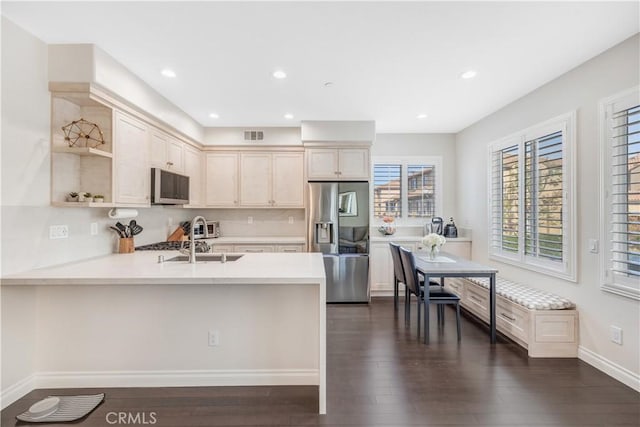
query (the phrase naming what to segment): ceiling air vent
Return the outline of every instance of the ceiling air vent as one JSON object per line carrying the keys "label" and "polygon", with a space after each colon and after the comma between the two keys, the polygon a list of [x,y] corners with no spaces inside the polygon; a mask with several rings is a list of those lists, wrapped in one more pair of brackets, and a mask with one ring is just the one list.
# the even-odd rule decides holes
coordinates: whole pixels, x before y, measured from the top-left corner
{"label": "ceiling air vent", "polygon": [[244,131],[244,140],[247,141],[261,141],[264,139],[264,135],[263,131]]}

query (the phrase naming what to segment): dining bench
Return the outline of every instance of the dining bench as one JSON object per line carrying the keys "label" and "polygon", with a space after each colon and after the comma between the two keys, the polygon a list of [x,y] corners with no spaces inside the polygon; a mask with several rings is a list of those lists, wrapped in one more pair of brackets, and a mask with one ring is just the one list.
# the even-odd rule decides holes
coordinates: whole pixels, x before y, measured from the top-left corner
{"label": "dining bench", "polygon": [[[574,303],[563,297],[497,276],[496,281],[496,322],[497,330],[518,344],[526,348],[530,357],[577,357],[578,345],[578,312]],[[489,320],[489,282],[487,278],[451,278],[446,281],[445,288],[459,296],[462,308],[487,324]]]}

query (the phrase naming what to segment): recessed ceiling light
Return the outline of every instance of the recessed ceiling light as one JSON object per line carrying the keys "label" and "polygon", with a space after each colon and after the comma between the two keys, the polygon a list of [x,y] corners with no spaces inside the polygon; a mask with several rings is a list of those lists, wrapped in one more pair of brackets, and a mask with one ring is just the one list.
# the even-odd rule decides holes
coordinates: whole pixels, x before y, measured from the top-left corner
{"label": "recessed ceiling light", "polygon": [[427,114],[419,114],[418,116],[417,114],[417,119],[423,119],[427,118]]}
{"label": "recessed ceiling light", "polygon": [[462,73],[460,77],[464,79],[470,79],[476,76],[477,74],[478,73],[474,70],[469,70],[463,73]]}
{"label": "recessed ceiling light", "polygon": [[292,119],[294,118],[293,114],[288,113],[284,115],[284,118],[287,119]]}
{"label": "recessed ceiling light", "polygon": [[173,70],[169,69],[163,69],[161,72],[162,75],[169,78],[174,78],[176,77],[176,73]]}
{"label": "recessed ceiling light", "polygon": [[278,70],[273,73],[273,77],[277,79],[283,79],[287,77],[287,75],[284,71],[280,70]]}
{"label": "recessed ceiling light", "polygon": [[219,115],[215,113],[211,113],[210,112],[209,117],[216,119],[219,118]]}

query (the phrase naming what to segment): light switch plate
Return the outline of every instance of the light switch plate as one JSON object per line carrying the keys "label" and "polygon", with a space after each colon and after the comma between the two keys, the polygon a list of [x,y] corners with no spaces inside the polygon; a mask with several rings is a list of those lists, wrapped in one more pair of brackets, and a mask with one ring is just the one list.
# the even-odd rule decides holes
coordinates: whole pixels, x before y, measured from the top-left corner
{"label": "light switch plate", "polygon": [[95,223],[91,223],[90,230],[90,234],[93,235],[97,235],[98,233],[98,223],[94,222]]}
{"label": "light switch plate", "polygon": [[617,344],[622,345],[622,328],[612,325],[610,326],[611,340],[611,341]]}
{"label": "light switch plate", "polygon": [[589,247],[589,251],[596,254],[599,253],[599,240],[597,239],[589,239],[588,242]]}

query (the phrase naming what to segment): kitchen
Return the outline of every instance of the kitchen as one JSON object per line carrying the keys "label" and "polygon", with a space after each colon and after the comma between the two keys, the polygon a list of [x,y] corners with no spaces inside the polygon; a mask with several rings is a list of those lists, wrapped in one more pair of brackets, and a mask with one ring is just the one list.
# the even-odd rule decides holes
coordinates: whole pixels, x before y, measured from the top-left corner
{"label": "kitchen", "polygon": [[[336,172],[330,162],[339,162],[340,155],[350,154],[348,165],[357,170],[347,181],[371,181],[373,164],[388,157],[427,158],[425,164],[442,164],[437,214],[447,220],[453,216],[473,258],[486,261],[486,218],[477,213],[480,198],[487,193],[482,182],[486,171],[477,165],[477,158],[485,158],[486,147],[474,148],[470,141],[476,137],[487,143],[503,134],[485,134],[474,128],[466,134],[461,126],[450,131],[420,131],[407,125],[407,132],[391,128],[381,133],[382,121],[344,115],[333,118],[295,114],[304,119],[292,125],[289,119],[279,119],[275,126],[264,126],[247,112],[247,122],[219,126],[209,111],[194,119],[123,66],[98,45],[62,45],[57,41],[45,43],[12,19],[10,6],[3,6],[3,61],[2,276],[113,254],[121,258],[145,256],[143,251],[119,255],[118,238],[108,227],[118,222],[107,215],[115,207],[138,210],[135,219],[145,230],[135,237],[135,247],[161,242],[178,229],[181,223],[200,216],[220,224],[221,236],[213,241],[213,251],[235,253],[256,250],[310,250],[307,181],[313,181],[313,167],[320,166],[316,180],[327,181],[326,171]],[[128,116],[138,112],[132,105],[149,114],[146,124],[156,131],[148,167],[180,163],[168,158],[181,151],[182,167],[177,170],[196,174],[191,178],[201,184],[191,207],[150,206],[148,201],[136,199],[136,191],[118,191],[127,182],[146,192],[150,189],[148,173],[135,175],[135,170],[141,169],[139,152],[126,159],[119,156],[117,141],[110,156],[93,160],[112,176],[94,175],[81,166],[85,160],[63,160],[70,154],[51,150],[56,131],[79,115],[52,117],[51,95],[57,93],[64,102],[82,92],[81,98],[101,101],[89,106],[99,124],[105,100]],[[55,372],[60,367],[48,366],[43,353],[45,341],[14,338],[31,335],[37,329],[38,291],[24,288],[10,306],[3,305],[3,396],[8,389],[20,398],[34,383],[21,382],[37,372]],[[374,298],[391,296],[393,276],[388,263],[374,263],[375,256],[389,257],[385,237],[377,231],[382,219],[370,219],[371,294]],[[581,336],[590,350],[591,362],[600,351],[619,366],[637,375],[634,363],[638,347],[631,333],[625,335],[625,347],[613,346],[602,331],[597,338]],[[585,327],[592,331],[608,328],[610,323],[621,324],[627,332],[634,330],[634,306],[604,293],[611,306],[602,320],[595,320],[596,315],[587,315]],[[401,217],[395,237],[417,245],[423,233],[424,220],[414,221]],[[103,194],[105,206],[69,207],[65,194],[73,191]],[[557,291],[571,297],[589,314],[592,303],[581,296],[575,284]],[[50,239],[50,226],[67,225],[68,238]],[[49,87],[49,83],[99,83],[90,88]],[[601,90],[612,93],[632,85],[634,78],[626,76],[621,84]],[[276,91],[288,82],[275,79],[269,70],[262,70]],[[83,180],[91,185],[67,186],[63,180],[75,180],[88,171]],[[313,152],[331,159],[328,163],[308,160]],[[540,278],[542,285],[552,290],[557,284],[547,277]],[[304,368],[314,370],[315,357],[305,358]],[[565,71],[601,52],[592,51]],[[581,239],[594,237],[593,227],[581,233]],[[315,316],[318,300],[305,307]],[[331,85],[323,87],[317,98],[326,97]],[[519,274],[513,267],[500,265],[500,270]],[[15,291],[3,286],[3,302],[9,294]],[[185,166],[189,161],[200,165],[198,178],[195,167]],[[594,161],[581,154],[580,160],[594,166]],[[591,255],[585,254],[581,262],[587,267]],[[607,48],[628,38],[620,35]],[[202,341],[213,324],[203,327]],[[272,202],[287,199],[283,206],[273,206]],[[51,376],[43,384],[56,386]],[[510,132],[527,126],[511,125]],[[584,270],[580,276],[588,277],[591,270]],[[635,45],[633,39],[620,49]],[[283,187],[287,194],[273,194]],[[110,112],[112,120],[121,113]],[[261,171],[245,175],[244,170]],[[71,379],[59,377],[59,384]],[[547,114],[537,114],[541,122]],[[243,192],[250,198],[238,199]],[[245,199],[246,205],[235,207]],[[357,203],[362,210],[367,204]],[[131,218],[120,219],[128,224]],[[222,341],[227,333],[221,330]]]}

